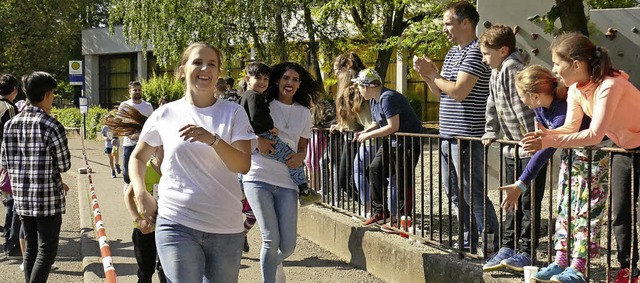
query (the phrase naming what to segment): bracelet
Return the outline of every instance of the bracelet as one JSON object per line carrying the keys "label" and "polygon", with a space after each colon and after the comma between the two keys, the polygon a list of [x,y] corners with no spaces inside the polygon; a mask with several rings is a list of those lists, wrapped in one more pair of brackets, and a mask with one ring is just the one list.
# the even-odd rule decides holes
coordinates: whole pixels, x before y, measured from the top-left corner
{"label": "bracelet", "polygon": [[214,140],[213,142],[208,144],[208,145],[213,147],[214,146],[218,144],[220,140],[220,137],[216,134],[214,134]]}
{"label": "bracelet", "polygon": [[515,183],[523,192],[527,190],[527,188],[525,184],[520,180],[517,180]]}

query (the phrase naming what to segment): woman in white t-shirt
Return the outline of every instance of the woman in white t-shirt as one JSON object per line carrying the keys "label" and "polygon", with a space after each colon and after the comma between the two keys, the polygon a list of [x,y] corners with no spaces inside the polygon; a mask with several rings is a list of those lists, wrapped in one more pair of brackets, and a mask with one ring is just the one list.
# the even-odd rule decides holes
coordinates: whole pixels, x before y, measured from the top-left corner
{"label": "woman in white t-shirt", "polygon": [[273,152],[273,148],[268,140],[258,137],[258,148],[260,152],[253,153],[251,161],[251,169],[243,178],[245,194],[252,208],[262,232],[263,243],[261,254],[261,266],[263,283],[281,282],[285,279],[282,264],[283,260],[292,254],[296,246],[297,221],[298,187],[289,176],[288,168],[296,168],[304,162],[308,141],[312,134],[312,119],[310,109],[311,101],[315,101],[320,93],[321,89],[309,73],[299,63],[285,62],[273,66],[269,78],[269,88],[267,92],[271,116],[274,122],[274,126],[279,129],[279,137],[292,142],[290,146],[296,153],[290,155],[286,164],[261,155]]}
{"label": "woman in white t-shirt", "polygon": [[[146,121],[131,157],[131,179],[137,204],[141,214],[148,222],[156,225],[156,245],[168,282],[202,282],[203,278],[211,282],[237,282],[239,271],[244,239],[241,199],[242,194],[236,173],[247,173],[250,167],[251,143],[255,137],[244,109],[235,103],[215,99],[215,86],[222,60],[221,51],[206,43],[193,43],[184,51],[177,75],[187,83],[184,98],[169,103],[155,111]],[[158,146],[163,146],[164,158],[161,168],[162,176],[158,186],[159,200],[157,204],[154,198],[145,188],[146,163]]]}

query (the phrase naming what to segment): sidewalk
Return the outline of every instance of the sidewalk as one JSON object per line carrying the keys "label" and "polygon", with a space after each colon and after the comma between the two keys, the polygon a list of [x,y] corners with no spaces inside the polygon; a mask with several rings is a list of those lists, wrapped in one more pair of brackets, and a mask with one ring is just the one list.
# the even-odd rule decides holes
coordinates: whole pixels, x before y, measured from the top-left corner
{"label": "sidewalk", "polygon": [[[112,261],[118,276],[118,283],[137,282],[136,272],[137,268],[131,238],[132,228],[131,219],[124,206],[122,190],[124,185],[121,175],[112,179],[107,158],[104,153],[104,141],[85,141],[87,156],[89,164],[93,171],[92,178],[112,255]],[[383,282],[365,271],[357,269],[315,244],[298,236],[297,247],[293,255],[284,262],[288,282]],[[89,182],[87,176],[78,174],[78,195],[80,206],[81,239],[84,273],[84,282],[103,282],[104,274],[97,241],[95,237],[92,211],[90,207]],[[260,267],[260,254],[261,240],[258,224],[249,233],[250,252],[243,255],[239,282],[261,282]],[[73,156],[81,157],[81,139],[72,137],[69,141]],[[76,170],[84,165],[78,164],[75,157],[72,171]],[[154,282],[159,282],[156,277]]]}

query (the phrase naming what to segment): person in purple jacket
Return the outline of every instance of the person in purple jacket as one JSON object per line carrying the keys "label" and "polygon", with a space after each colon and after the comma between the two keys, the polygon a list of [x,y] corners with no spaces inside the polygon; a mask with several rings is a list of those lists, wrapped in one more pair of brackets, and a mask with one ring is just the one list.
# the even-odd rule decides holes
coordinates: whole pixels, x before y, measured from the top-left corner
{"label": "person in purple jacket", "polygon": [[[532,275],[532,279],[542,282],[584,282],[585,278],[583,272],[587,256],[592,252],[597,250],[599,233],[608,189],[607,185],[608,159],[604,151],[596,150],[592,151],[590,160],[586,150],[580,149],[570,149],[563,151],[558,183],[558,216],[556,222],[555,243],[556,257],[553,263]],[[521,71],[516,77],[516,87],[523,102],[534,110],[537,121],[546,128],[554,129],[560,127],[564,124],[567,110],[567,90],[548,69],[538,65],[532,65]],[[506,192],[506,196],[501,205],[506,210],[518,209],[518,199],[521,193],[529,189],[526,184],[536,177],[540,170],[555,153],[556,148],[546,148],[535,153],[521,175],[515,183],[498,188]],[[588,129],[591,119],[585,115],[582,119],[581,129]],[[569,241],[573,260],[568,268],[567,252]],[[591,162],[591,179],[587,179],[588,162]],[[591,182],[591,194],[582,191],[588,188],[586,182]],[[586,217],[589,201],[591,205],[590,219]],[[570,212],[572,227],[568,228],[568,216]],[[588,222],[591,222],[590,230],[586,229]],[[569,204],[569,193],[571,197]]]}

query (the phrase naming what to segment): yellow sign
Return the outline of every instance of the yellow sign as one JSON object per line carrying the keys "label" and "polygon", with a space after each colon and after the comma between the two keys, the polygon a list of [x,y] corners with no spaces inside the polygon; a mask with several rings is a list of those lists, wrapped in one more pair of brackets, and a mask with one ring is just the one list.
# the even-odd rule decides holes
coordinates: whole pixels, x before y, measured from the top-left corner
{"label": "yellow sign", "polygon": [[69,61],[69,74],[72,75],[81,75],[83,74],[82,69],[82,65],[83,61],[77,60],[73,60]]}

